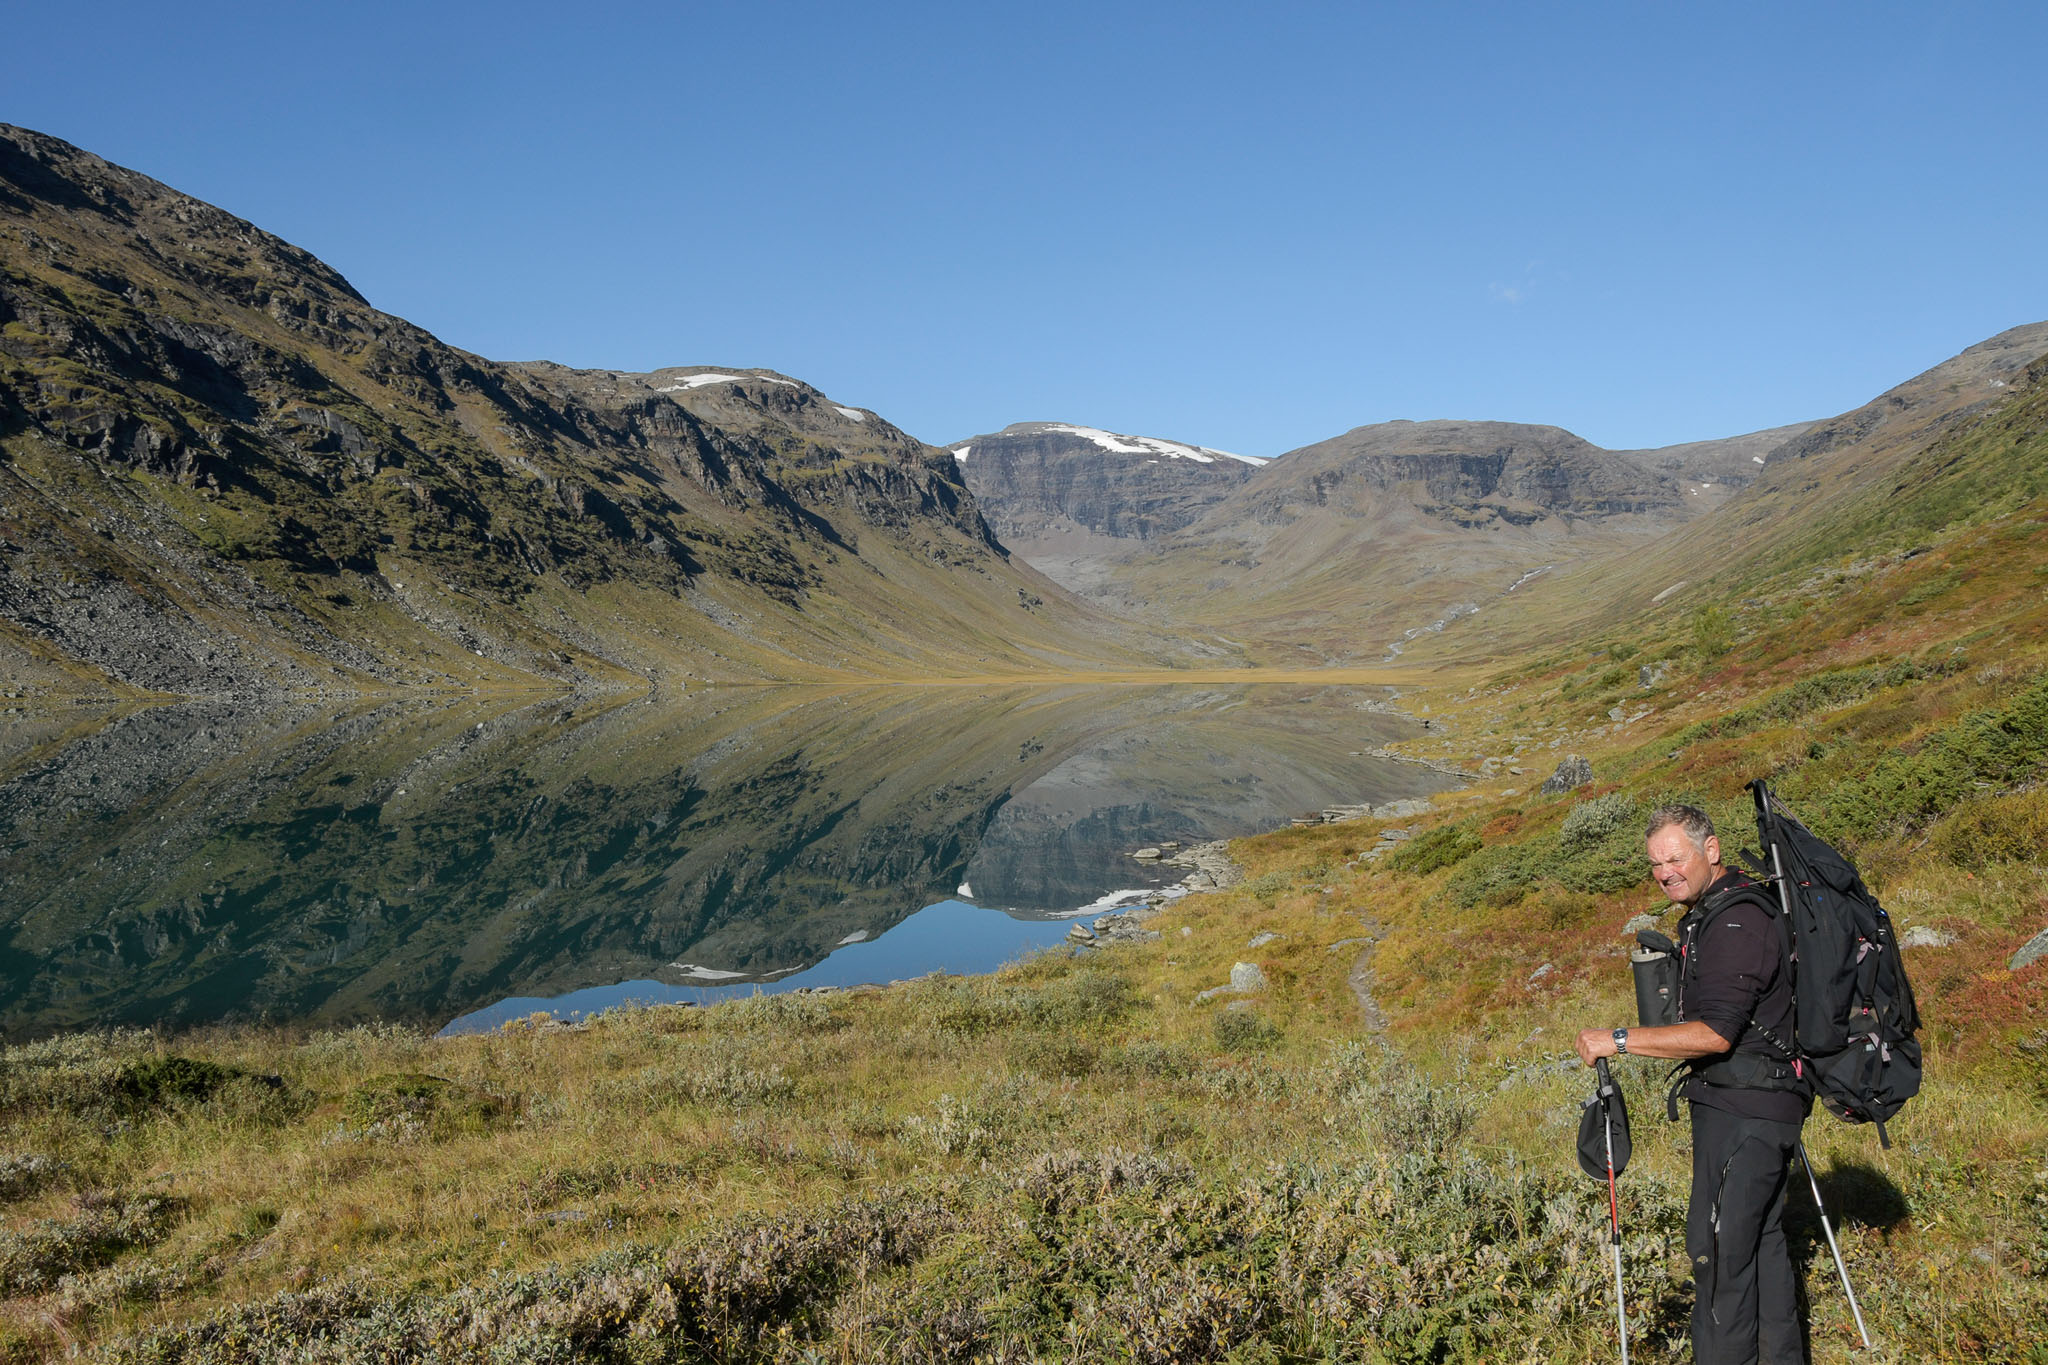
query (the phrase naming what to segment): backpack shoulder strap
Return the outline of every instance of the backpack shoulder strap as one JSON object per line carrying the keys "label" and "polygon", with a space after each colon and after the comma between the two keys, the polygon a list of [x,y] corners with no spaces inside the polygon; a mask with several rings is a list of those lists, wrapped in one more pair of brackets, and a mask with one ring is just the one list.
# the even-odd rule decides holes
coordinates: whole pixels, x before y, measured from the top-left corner
{"label": "backpack shoulder strap", "polygon": [[[1755,879],[1736,883],[1711,894],[1702,903],[1702,907],[1709,915],[1717,913],[1728,905],[1745,902],[1757,905],[1775,920],[1781,915],[1781,906],[1777,896]],[[1702,933],[1707,926],[1702,924]]]}

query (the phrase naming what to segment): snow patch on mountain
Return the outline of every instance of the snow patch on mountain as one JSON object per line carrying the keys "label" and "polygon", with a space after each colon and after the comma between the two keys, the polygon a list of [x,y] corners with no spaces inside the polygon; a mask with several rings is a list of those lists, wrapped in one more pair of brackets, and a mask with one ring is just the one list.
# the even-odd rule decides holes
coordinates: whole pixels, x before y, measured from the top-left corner
{"label": "snow patch on mountain", "polygon": [[856,422],[867,422],[867,415],[864,411],[834,404],[836,410],[844,416]]}
{"label": "snow patch on mountain", "polygon": [[1240,455],[1204,447],[1197,447],[1150,437],[1124,435],[1095,428],[1063,423],[1046,423],[1041,430],[1081,436],[1110,453],[1161,456],[1176,459],[1187,459],[1204,464],[1213,463],[1218,459],[1236,460],[1256,467],[1267,463],[1266,458]]}
{"label": "snow patch on mountain", "polygon": [[659,387],[655,391],[665,393],[685,391],[720,383],[751,381],[797,387],[793,381],[756,375],[709,372],[703,372],[682,377],[674,384]]}
{"label": "snow patch on mountain", "polygon": [[957,461],[963,462],[967,460],[972,449],[972,445],[964,445],[951,452]]}

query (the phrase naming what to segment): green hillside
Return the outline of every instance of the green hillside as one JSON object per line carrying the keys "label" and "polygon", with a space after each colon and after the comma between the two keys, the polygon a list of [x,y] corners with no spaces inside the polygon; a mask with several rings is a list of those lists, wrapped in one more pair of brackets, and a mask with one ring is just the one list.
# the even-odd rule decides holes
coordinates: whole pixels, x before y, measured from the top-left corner
{"label": "green hillside", "polygon": [[874,416],[773,372],[704,367],[639,374],[488,362],[372,307],[332,268],[246,222],[50,137],[0,125],[0,660],[17,692],[211,695],[372,693],[401,688],[613,689],[706,679],[958,676],[1157,663],[1177,648],[1169,638],[1104,617],[1009,556],[989,533],[949,458]]}

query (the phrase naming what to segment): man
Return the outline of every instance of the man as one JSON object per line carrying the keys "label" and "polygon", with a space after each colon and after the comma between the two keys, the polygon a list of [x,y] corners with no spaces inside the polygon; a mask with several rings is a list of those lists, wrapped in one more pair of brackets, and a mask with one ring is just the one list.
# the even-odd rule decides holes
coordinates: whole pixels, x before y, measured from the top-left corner
{"label": "man", "polygon": [[1806,1359],[1797,1310],[1794,1278],[1782,1224],[1790,1162],[1811,1103],[1810,1091],[1788,1058],[1795,1007],[1782,951],[1776,899],[1741,872],[1725,868],[1712,820],[1699,808],[1673,804],[1654,811],[1645,835],[1652,873],[1670,900],[1686,907],[1677,932],[1681,956],[1677,1025],[1582,1030],[1576,1049],[1587,1065],[1618,1054],[1693,1061],[1681,1088],[1689,1104],[1693,1144],[1693,1172],[1686,1241],[1697,1290],[1692,1326],[1695,1365],[1802,1365]]}

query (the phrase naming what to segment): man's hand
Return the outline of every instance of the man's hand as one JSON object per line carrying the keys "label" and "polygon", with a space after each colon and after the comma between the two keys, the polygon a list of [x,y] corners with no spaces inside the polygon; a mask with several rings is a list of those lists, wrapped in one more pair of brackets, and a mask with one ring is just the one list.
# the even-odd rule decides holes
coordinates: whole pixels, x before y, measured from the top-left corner
{"label": "man's hand", "polygon": [[1585,1028],[1580,1031],[1576,1040],[1576,1049],[1584,1064],[1591,1068],[1599,1059],[1617,1055],[1611,1029]]}

